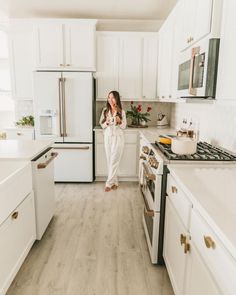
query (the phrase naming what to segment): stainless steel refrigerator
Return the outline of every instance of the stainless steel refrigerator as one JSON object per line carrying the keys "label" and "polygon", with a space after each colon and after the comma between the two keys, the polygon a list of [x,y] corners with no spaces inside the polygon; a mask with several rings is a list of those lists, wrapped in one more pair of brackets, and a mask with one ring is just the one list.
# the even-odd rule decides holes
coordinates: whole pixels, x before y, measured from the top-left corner
{"label": "stainless steel refrigerator", "polygon": [[54,147],[59,154],[55,161],[55,181],[60,182],[89,182],[93,181],[93,100],[94,96],[93,85],[93,77],[91,72],[57,72],[42,71],[34,73],[34,106],[36,139],[51,139],[55,142]]}

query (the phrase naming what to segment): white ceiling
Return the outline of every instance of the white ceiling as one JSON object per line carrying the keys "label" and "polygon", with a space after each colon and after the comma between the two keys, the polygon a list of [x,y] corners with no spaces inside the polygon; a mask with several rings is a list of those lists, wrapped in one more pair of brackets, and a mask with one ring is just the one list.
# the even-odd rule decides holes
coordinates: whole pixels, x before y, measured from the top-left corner
{"label": "white ceiling", "polygon": [[34,17],[79,18],[89,18],[113,20],[116,19],[125,20],[161,20],[165,19],[174,6],[177,0],[0,0],[0,9],[2,13],[6,14],[10,17],[23,18]]}

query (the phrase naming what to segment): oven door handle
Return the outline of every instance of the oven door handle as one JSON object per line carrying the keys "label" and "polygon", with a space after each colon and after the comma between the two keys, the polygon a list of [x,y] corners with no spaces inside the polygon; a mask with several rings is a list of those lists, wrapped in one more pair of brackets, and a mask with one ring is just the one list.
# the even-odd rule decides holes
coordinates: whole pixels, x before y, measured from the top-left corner
{"label": "oven door handle", "polygon": [[194,67],[195,57],[197,53],[198,55],[200,51],[200,47],[194,47],[196,48],[192,48],[191,57],[190,69],[189,86],[189,94],[194,95],[198,94],[196,93],[196,89],[194,87],[193,89]]}
{"label": "oven door handle", "polygon": [[148,202],[146,198],[144,193],[143,192],[141,188],[141,192],[144,200],[145,206],[144,211],[145,215],[149,216],[150,217],[154,217],[154,210],[151,210],[149,207]]}
{"label": "oven door handle", "polygon": [[146,178],[147,176],[148,180],[154,180],[155,182],[156,178],[155,174],[149,172],[149,170],[146,164],[143,162],[142,164],[144,169],[143,170],[143,171],[145,175]]}
{"label": "oven door handle", "polygon": [[47,167],[51,161],[55,159],[58,155],[58,154],[57,152],[53,152],[52,151],[51,156],[47,161],[43,163],[39,163],[37,166],[38,169],[43,169]]}

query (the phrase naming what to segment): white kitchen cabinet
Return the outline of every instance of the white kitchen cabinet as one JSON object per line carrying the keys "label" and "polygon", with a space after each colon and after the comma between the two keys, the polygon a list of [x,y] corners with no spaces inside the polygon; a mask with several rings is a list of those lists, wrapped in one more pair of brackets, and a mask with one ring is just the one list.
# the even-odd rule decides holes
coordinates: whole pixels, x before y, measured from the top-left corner
{"label": "white kitchen cabinet", "polygon": [[142,95],[142,38],[139,36],[123,36],[120,40],[120,45],[119,68],[119,91],[122,98],[133,100],[139,99]]}
{"label": "white kitchen cabinet", "polygon": [[32,100],[33,96],[33,92],[32,73],[35,65],[34,46],[33,26],[31,22],[21,21],[16,21],[12,20],[10,23],[9,28],[8,38],[9,42],[9,55],[11,78],[12,98],[22,100]]}
{"label": "white kitchen cabinet", "polygon": [[152,100],[156,100],[157,78],[157,69],[158,47],[158,40],[157,36],[145,36],[143,39],[143,61],[142,82],[142,98],[145,102],[145,99]]}
{"label": "white kitchen cabinet", "polygon": [[37,60],[37,69],[55,69],[72,70],[95,71],[95,21],[69,20],[49,20],[47,21],[42,21],[35,25]]}
{"label": "white kitchen cabinet", "polygon": [[207,267],[202,258],[198,252],[194,244],[192,242],[191,244],[191,250],[189,255],[188,255],[186,271],[186,288],[184,294],[189,295],[209,294],[214,295],[219,295],[221,294],[218,289],[215,282],[207,268]]}
{"label": "white kitchen cabinet", "polygon": [[166,21],[159,31],[159,44],[158,67],[158,80],[157,87],[158,99],[162,100],[160,99],[172,98],[172,72],[173,50],[173,40],[174,24],[175,18],[171,15]]}
{"label": "white kitchen cabinet", "polygon": [[9,139],[26,139],[33,140],[35,138],[34,133],[34,128],[7,128],[9,129],[5,129],[6,133],[6,138]]}
{"label": "white kitchen cabinet", "polygon": [[172,172],[170,167],[170,173],[168,176],[165,221],[164,246],[163,254],[166,265],[175,294],[188,295],[208,294],[215,295],[225,294],[232,295],[235,293],[236,283],[235,279],[236,267],[236,261],[224,244],[224,241],[219,238],[217,227],[213,228],[201,214],[198,207],[199,198],[195,205],[194,194],[190,195],[185,194],[186,190],[184,183],[180,185],[176,177]]}
{"label": "white kitchen cabinet", "polygon": [[0,278],[0,294],[5,294],[15,276],[23,262],[34,242],[36,233],[35,226],[35,219],[34,198],[33,193],[30,193],[19,206],[15,208],[10,215],[0,226],[0,263],[1,267]]}
{"label": "white kitchen cabinet", "polygon": [[106,100],[108,93],[112,90],[119,90],[122,100],[144,100],[142,101],[156,100],[157,61],[158,47],[158,41],[157,34],[153,33],[109,32],[99,32],[97,35],[97,71],[96,75],[97,79],[97,100]]}
{"label": "white kitchen cabinet", "polygon": [[112,90],[118,90],[118,75],[119,41],[119,37],[111,33],[99,33],[97,36],[97,70],[96,74],[97,92],[97,99],[107,99],[108,93]]}
{"label": "white kitchen cabinet", "polygon": [[[125,144],[121,160],[118,171],[118,177],[131,180],[132,179],[137,179],[138,171],[138,154],[137,137],[138,135],[136,131],[124,131]],[[95,143],[95,175],[97,179],[101,177],[107,177],[107,164],[104,143],[104,137],[103,132],[100,130],[96,132]]]}
{"label": "white kitchen cabinet", "polygon": [[211,29],[211,19],[213,0],[182,0],[182,12],[184,16],[182,20],[182,42],[181,49],[183,50],[192,45],[210,33]]}
{"label": "white kitchen cabinet", "polygon": [[236,101],[235,88],[234,86],[235,82],[235,75],[236,61],[235,57],[236,47],[236,41],[235,37],[236,33],[236,20],[235,16],[236,6],[236,1],[232,0],[225,0],[223,3],[223,14],[220,47],[219,62],[217,82],[217,86],[216,99],[220,101]]}
{"label": "white kitchen cabinet", "polygon": [[180,238],[182,234],[184,238],[188,236],[188,232],[177,214],[168,197],[167,196],[166,203],[165,223],[164,246],[163,255],[166,265],[171,282],[175,293],[175,295],[183,295],[184,293],[185,269],[186,267],[187,253],[184,253],[184,249],[185,245],[181,245],[181,242]]}

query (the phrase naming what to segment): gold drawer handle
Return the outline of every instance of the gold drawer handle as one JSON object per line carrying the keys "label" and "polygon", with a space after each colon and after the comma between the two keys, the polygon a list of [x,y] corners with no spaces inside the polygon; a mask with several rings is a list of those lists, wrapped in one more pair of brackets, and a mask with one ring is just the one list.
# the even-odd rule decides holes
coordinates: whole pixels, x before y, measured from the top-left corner
{"label": "gold drawer handle", "polygon": [[172,193],[177,193],[178,191],[178,190],[175,186],[171,186],[171,189]]}
{"label": "gold drawer handle", "polygon": [[181,246],[186,243],[186,239],[187,239],[186,235],[182,234],[180,236],[180,242]]}
{"label": "gold drawer handle", "polygon": [[17,132],[17,136],[18,134],[19,136],[23,134],[19,132]]}
{"label": "gold drawer handle", "polygon": [[13,218],[11,219],[17,219],[19,214],[17,210],[16,212],[13,213],[11,217]]}
{"label": "gold drawer handle", "polygon": [[214,250],[215,246],[215,243],[210,236],[204,236],[204,241],[207,248],[213,248]]}
{"label": "gold drawer handle", "polygon": [[184,246],[184,252],[186,255],[189,251],[190,253],[190,244],[189,243],[185,243]]}

